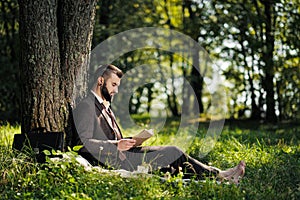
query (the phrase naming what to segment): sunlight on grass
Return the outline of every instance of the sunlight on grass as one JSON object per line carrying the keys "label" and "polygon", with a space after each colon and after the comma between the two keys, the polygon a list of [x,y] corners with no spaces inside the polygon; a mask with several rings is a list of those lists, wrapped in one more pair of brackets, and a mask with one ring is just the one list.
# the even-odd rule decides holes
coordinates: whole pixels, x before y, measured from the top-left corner
{"label": "sunlight on grass", "polygon": [[9,124],[5,124],[7,125],[2,125],[0,128],[0,145],[7,146],[11,146],[13,141],[14,134],[21,133],[21,126],[17,125],[16,126],[12,126]]}
{"label": "sunlight on grass", "polygon": [[[280,127],[275,129],[265,126],[255,129],[232,127],[225,127],[220,137],[216,142],[214,148],[203,158],[198,157],[205,149],[204,140],[206,129],[201,127],[194,135],[190,135],[193,130],[185,129],[180,133],[176,132],[177,123],[170,124],[150,139],[146,141],[146,145],[164,145],[172,143],[184,149],[187,153],[203,162],[223,169],[235,166],[241,160],[245,160],[247,165],[245,176],[239,185],[218,184],[215,180],[207,179],[203,181],[196,181],[184,182],[180,177],[173,177],[165,181],[155,176],[151,177],[123,178],[116,174],[103,174],[93,171],[87,172],[75,161],[60,161],[56,163],[47,163],[43,164],[35,163],[33,159],[27,155],[12,150],[11,146],[14,134],[20,133],[20,126],[12,126],[8,124],[0,127],[0,145],[1,149],[0,156],[0,172],[2,176],[0,183],[0,191],[3,199],[59,199],[63,197],[67,199],[131,199],[221,199],[299,199],[300,195],[300,127]],[[135,128],[123,130],[125,135],[133,135],[142,130]]]}

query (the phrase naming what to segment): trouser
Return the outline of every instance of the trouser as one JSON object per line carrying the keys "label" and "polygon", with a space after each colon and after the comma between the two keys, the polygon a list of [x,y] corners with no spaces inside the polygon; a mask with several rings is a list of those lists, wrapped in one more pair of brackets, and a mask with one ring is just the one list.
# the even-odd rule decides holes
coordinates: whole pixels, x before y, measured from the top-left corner
{"label": "trouser", "polygon": [[139,147],[133,148],[128,151],[124,152],[126,159],[120,163],[120,167],[127,170],[132,171],[137,170],[138,165],[144,165],[151,166],[150,168],[152,172],[157,171],[164,171],[162,172],[168,171],[174,174],[178,174],[179,171],[183,172],[185,178],[189,178],[193,177],[202,178],[205,176],[210,176],[218,174],[219,170],[216,168],[208,166],[193,158],[184,153],[182,150],[175,146],[149,146],[144,147]]}
{"label": "trouser", "polygon": [[[169,172],[175,175],[179,173],[179,172],[183,172],[185,178],[189,178],[193,177],[198,178],[202,178],[206,176],[210,177],[219,174],[219,169],[206,165],[184,153],[182,150],[175,146],[147,146],[143,147],[135,147],[127,151],[119,152],[119,155],[109,156],[100,155],[101,159],[97,159],[90,154],[86,153],[79,153],[94,165],[102,165],[100,166],[116,169],[124,169],[129,171],[133,171],[137,170],[138,166],[145,165],[150,167],[150,172]],[[125,159],[120,161],[120,153]]]}

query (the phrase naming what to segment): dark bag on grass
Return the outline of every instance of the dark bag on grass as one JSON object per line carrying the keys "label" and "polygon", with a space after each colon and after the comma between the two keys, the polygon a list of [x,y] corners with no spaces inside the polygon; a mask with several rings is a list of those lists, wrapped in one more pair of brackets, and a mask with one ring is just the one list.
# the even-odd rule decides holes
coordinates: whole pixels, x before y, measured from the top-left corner
{"label": "dark bag on grass", "polygon": [[38,162],[45,162],[45,155],[43,151],[48,149],[51,153],[51,150],[57,150],[64,151],[64,133],[62,132],[45,132],[42,130],[35,130],[27,134],[26,133],[20,134],[16,134],[15,133],[12,148],[24,152],[33,152]]}

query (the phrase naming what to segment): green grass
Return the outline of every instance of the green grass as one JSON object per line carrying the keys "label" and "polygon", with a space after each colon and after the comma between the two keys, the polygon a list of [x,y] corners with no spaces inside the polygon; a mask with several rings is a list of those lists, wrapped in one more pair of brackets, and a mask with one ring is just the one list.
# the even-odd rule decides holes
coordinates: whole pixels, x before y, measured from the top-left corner
{"label": "green grass", "polygon": [[[50,161],[46,164],[38,164],[29,155],[14,152],[11,148],[14,133],[20,133],[20,126],[3,125],[0,129],[0,169],[1,173],[0,186],[0,199],[277,199],[300,199],[300,126],[294,125],[285,125],[275,126],[257,124],[248,126],[225,126],[221,135],[214,147],[201,161],[222,168],[227,168],[235,165],[241,160],[245,160],[247,164],[245,176],[239,186],[223,183],[219,184],[214,180],[183,182],[180,176],[164,181],[155,176],[151,177],[143,176],[136,178],[123,178],[116,174],[99,173],[97,170],[88,172],[73,160],[54,162]],[[184,130],[182,134],[176,134],[176,122],[174,127],[171,123],[155,137],[146,142],[150,145],[163,144],[171,138],[175,141],[184,141],[188,135],[189,129]],[[203,147],[202,139],[205,133],[205,128],[199,130],[196,137],[192,139],[186,150],[191,156],[198,157]],[[132,133],[140,130],[128,129],[124,133]],[[70,152],[71,158],[74,152]]]}

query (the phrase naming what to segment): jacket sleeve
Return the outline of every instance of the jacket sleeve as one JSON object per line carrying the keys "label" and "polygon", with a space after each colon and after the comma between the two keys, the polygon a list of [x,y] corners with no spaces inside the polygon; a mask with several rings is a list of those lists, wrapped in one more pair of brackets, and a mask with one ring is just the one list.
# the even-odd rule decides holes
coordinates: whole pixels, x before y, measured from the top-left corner
{"label": "jacket sleeve", "polygon": [[99,153],[104,154],[114,155],[117,151],[117,146],[112,141],[103,139],[95,139],[95,131],[97,131],[95,127],[100,125],[101,124],[96,124],[97,122],[97,117],[95,107],[95,103],[92,101],[82,101],[77,107],[74,111],[74,121],[77,132],[80,139],[84,147],[87,151],[93,155],[98,157]]}

